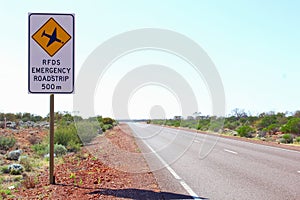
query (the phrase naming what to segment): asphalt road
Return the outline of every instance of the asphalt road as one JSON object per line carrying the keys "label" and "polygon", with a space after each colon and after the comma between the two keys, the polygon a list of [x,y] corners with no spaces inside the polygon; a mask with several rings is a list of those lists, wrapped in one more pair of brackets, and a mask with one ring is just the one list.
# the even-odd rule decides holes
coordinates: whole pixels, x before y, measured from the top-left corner
{"label": "asphalt road", "polygon": [[178,194],[185,194],[197,199],[226,199],[230,200],[237,199],[281,200],[300,199],[300,152],[288,150],[240,141],[186,131],[173,129],[151,125],[132,123],[128,123],[137,139],[137,142],[147,161],[150,168],[154,173],[162,189],[166,191]]}

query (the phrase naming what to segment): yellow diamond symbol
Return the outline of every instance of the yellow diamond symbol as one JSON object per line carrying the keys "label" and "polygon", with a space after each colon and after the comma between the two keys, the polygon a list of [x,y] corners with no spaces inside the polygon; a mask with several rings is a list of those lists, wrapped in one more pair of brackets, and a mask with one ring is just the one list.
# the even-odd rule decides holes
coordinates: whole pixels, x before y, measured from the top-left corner
{"label": "yellow diamond symbol", "polygon": [[39,44],[41,48],[45,50],[51,57],[55,55],[71,38],[71,37],[56,21],[52,18],[50,18],[39,30],[32,35],[32,38]]}

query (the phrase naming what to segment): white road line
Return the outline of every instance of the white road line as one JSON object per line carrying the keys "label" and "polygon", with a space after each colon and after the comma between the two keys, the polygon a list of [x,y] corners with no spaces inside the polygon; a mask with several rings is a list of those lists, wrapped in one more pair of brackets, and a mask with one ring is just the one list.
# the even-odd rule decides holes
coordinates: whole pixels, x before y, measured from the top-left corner
{"label": "white road line", "polygon": [[198,140],[194,140],[195,143],[202,143]]}
{"label": "white road line", "polygon": [[[250,141],[243,141],[227,138],[220,137],[219,140],[226,140],[230,142],[245,143],[250,145],[254,145],[266,148],[274,149],[288,152],[300,154],[300,151],[293,150],[287,149],[286,149],[279,147],[270,146],[262,144],[253,143]],[[219,137],[217,136],[209,135],[213,137]]]}
{"label": "white road line", "polygon": [[234,154],[239,154],[237,152],[226,149],[223,150],[226,151],[226,152]]}
{"label": "white road line", "polygon": [[[193,135],[196,134],[202,135],[207,137],[206,139],[208,139],[208,137],[217,137],[220,139],[218,140],[226,140],[231,142],[246,143],[251,145],[255,145],[267,148],[279,150],[288,152],[300,154],[300,151],[292,150],[279,147],[275,147],[262,144],[258,144],[245,141],[235,140],[233,139],[220,137],[219,135],[206,135],[201,133],[197,133],[192,131],[186,130],[182,130],[188,133]],[[173,131],[177,129],[174,129],[166,127],[166,129],[168,129],[172,132],[172,131],[175,132]],[[172,133],[174,134],[176,134],[177,133]]]}
{"label": "white road line", "polygon": [[202,199],[189,187],[191,186],[187,185],[185,181],[183,180],[182,179],[167,163],[155,152],[153,148],[144,141],[143,141],[146,146],[151,150],[162,163],[174,177],[176,179],[180,181],[180,183],[183,187],[193,198],[194,199]]}
{"label": "white road line", "polygon": [[195,199],[200,199],[200,197],[198,197],[198,195],[184,182],[186,181],[181,180],[180,183],[189,194]]}

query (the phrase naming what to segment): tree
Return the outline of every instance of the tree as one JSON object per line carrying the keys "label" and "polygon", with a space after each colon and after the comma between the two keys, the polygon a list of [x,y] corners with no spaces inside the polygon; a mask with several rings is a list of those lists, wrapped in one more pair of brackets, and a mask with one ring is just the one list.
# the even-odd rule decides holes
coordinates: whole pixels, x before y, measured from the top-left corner
{"label": "tree", "polygon": [[14,121],[15,123],[16,119],[16,115],[12,113],[6,113],[5,116],[7,121]]}
{"label": "tree", "polygon": [[233,116],[234,116],[239,120],[241,118],[246,118],[247,116],[246,111],[245,113],[244,109],[242,109],[236,108],[232,110],[232,112]]}
{"label": "tree", "polygon": [[32,121],[37,122],[42,120],[44,118],[38,115],[34,115],[33,117],[32,115]]}
{"label": "tree", "polygon": [[31,114],[29,113],[23,113],[22,115],[22,119],[21,120],[25,122],[27,121],[31,121]]}
{"label": "tree", "polygon": [[272,125],[267,126],[269,127],[263,128],[263,131],[267,132],[271,134],[273,134],[277,132],[278,130],[279,132],[279,127],[280,129],[279,124],[270,124]]}
{"label": "tree", "polygon": [[300,118],[300,111],[299,110],[295,111],[295,112],[293,116],[299,118]]}
{"label": "tree", "polygon": [[272,124],[277,124],[278,122],[277,117],[276,119],[276,115],[263,115],[263,116],[258,122],[257,127],[260,129],[265,128],[271,125]]}
{"label": "tree", "polygon": [[285,125],[281,127],[281,131],[285,133],[291,133],[295,134],[300,135],[300,118],[291,118]]}

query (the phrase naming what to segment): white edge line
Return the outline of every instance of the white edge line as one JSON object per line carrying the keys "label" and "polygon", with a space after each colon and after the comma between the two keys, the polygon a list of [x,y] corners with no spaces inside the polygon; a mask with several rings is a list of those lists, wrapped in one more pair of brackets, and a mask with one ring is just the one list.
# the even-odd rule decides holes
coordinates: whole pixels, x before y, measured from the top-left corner
{"label": "white edge line", "polygon": [[183,187],[189,194],[190,195],[194,198],[192,199],[200,199],[200,197],[190,188],[191,187],[187,185],[184,180],[183,181],[179,175],[177,175],[177,174],[162,158],[154,151],[152,147],[145,142],[143,141],[146,146],[151,150],[162,163],[174,177],[175,179],[180,180],[180,183]]}
{"label": "white edge line", "polygon": [[[289,149],[281,148],[283,147],[278,147],[270,146],[265,144],[261,144],[253,143],[249,141],[245,141],[233,139],[224,137],[220,137],[220,135],[216,135],[204,134],[201,133],[188,130],[184,130],[186,129],[182,130],[180,130],[189,134],[200,134],[207,137],[219,137],[219,139],[222,139],[231,141],[235,141],[241,143],[246,143],[251,145],[255,145],[268,148],[273,149],[275,149],[284,151],[289,152],[296,153],[300,154],[300,151],[293,150]],[[173,128],[166,127],[166,129],[170,129],[168,130],[173,131],[177,129],[171,129]]]}
{"label": "white edge line", "polygon": [[189,194],[195,199],[200,199],[200,197],[198,197],[198,195],[184,182],[186,181],[181,180],[180,183]]}
{"label": "white edge line", "polygon": [[[293,150],[289,149],[287,149],[280,147],[270,146],[266,144],[263,144],[253,143],[250,141],[245,141],[234,139],[223,137],[218,138],[221,140],[223,140],[234,141],[240,143],[246,143],[252,145],[256,145],[262,147],[273,149],[289,152],[294,153],[300,154],[300,151]],[[212,135],[208,135],[214,137],[220,137],[218,136]]]}
{"label": "white edge line", "polygon": [[239,154],[237,152],[226,149],[223,150],[226,151],[226,152],[234,154]]}

